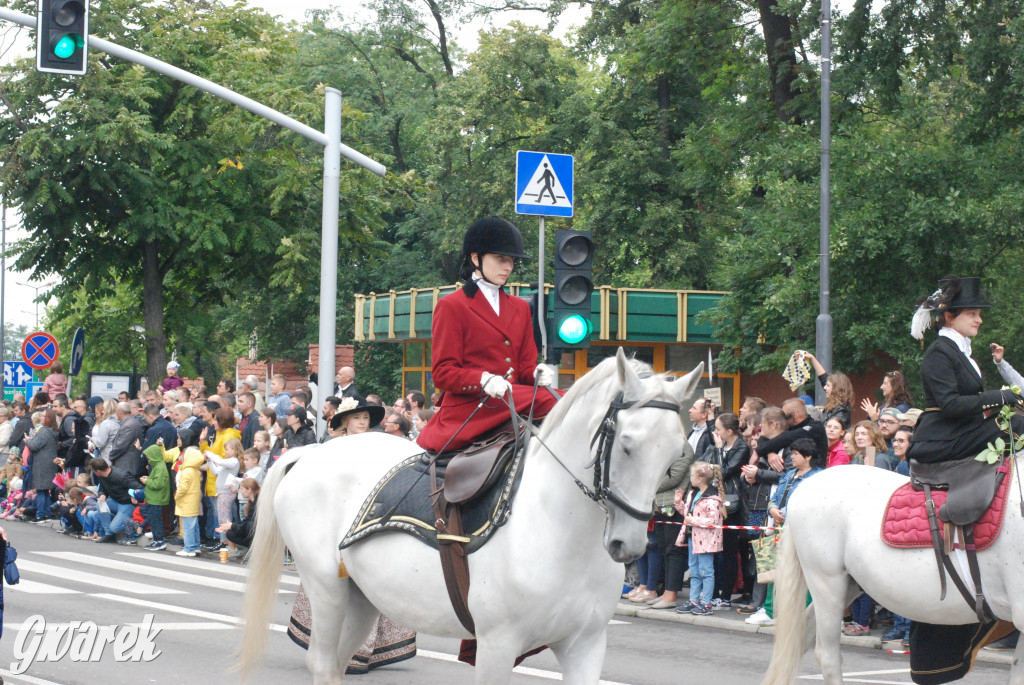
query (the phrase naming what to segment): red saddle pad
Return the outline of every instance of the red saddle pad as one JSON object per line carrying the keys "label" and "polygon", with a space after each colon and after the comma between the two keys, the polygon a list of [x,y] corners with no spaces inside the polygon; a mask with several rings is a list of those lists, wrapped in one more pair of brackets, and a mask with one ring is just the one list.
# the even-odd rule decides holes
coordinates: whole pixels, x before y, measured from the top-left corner
{"label": "red saddle pad", "polygon": [[[889,499],[883,517],[881,529],[882,542],[890,546],[900,548],[913,548],[932,547],[932,542],[928,518],[925,506],[925,492],[915,491],[909,483],[895,490]],[[1006,474],[999,486],[991,506],[973,526],[977,550],[984,550],[995,542],[1002,528],[1012,473],[1006,465],[998,467]],[[947,492],[932,490],[932,497],[938,513],[946,502]]]}

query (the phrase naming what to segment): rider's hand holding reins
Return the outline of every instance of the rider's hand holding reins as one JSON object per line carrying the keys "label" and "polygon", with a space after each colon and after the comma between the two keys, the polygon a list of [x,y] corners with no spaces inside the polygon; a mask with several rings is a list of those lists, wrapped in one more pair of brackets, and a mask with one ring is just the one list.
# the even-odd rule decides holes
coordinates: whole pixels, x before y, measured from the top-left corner
{"label": "rider's hand holding reins", "polygon": [[488,372],[483,372],[481,378],[481,387],[484,393],[493,398],[500,398],[512,392],[512,386],[505,378]]}
{"label": "rider's hand holding reins", "polygon": [[538,364],[535,369],[534,376],[539,387],[552,387],[555,377],[555,371],[550,365],[544,364]]}

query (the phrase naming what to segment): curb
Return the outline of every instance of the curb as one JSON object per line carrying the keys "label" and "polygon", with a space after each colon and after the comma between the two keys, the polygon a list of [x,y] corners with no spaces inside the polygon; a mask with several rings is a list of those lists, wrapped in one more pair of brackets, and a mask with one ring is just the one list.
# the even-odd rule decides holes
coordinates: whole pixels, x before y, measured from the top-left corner
{"label": "curb", "polygon": [[[712,616],[696,616],[692,614],[680,614],[673,610],[641,608],[634,604],[620,602],[616,608],[615,615],[699,626],[738,632],[768,635],[774,635],[775,629],[771,626],[760,626],[747,624],[742,620]],[[841,635],[841,645],[872,649],[883,651],[882,641],[876,636],[853,636]],[[978,652],[977,661],[1009,665],[1013,664],[1013,652],[994,652],[983,649]]]}

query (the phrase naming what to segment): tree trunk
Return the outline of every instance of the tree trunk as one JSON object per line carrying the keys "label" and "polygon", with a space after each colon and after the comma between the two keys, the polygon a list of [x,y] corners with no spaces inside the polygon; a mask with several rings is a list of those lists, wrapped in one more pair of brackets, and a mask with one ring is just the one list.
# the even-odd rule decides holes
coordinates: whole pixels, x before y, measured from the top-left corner
{"label": "tree trunk", "polygon": [[670,159],[671,149],[675,142],[672,131],[671,90],[667,74],[659,74],[657,82],[658,125],[662,139],[661,146],[664,159]]}
{"label": "tree trunk", "polygon": [[758,0],[760,19],[766,45],[766,53],[770,74],[772,96],[778,120],[788,123],[799,123],[799,118],[791,111],[790,104],[795,95],[792,85],[796,78],[796,60],[790,18],[784,14],[777,13],[777,0]]}
{"label": "tree trunk", "polygon": [[167,339],[164,330],[163,291],[163,272],[161,268],[156,241],[147,241],[143,247],[143,306],[146,352],[146,368],[150,388],[154,387],[162,381],[167,361]]}

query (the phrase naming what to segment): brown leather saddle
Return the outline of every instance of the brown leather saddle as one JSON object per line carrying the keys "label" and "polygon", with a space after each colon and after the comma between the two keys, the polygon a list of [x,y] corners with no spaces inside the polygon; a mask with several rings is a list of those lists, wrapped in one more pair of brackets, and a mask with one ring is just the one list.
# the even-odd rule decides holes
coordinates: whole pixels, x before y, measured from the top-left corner
{"label": "brown leather saddle", "polygon": [[[924,464],[910,460],[911,484],[915,490],[924,491],[931,535],[941,583],[940,599],[944,599],[946,592],[945,572],[948,572],[955,586],[982,623],[994,620],[994,615],[982,591],[973,526],[991,506],[999,487],[1007,473],[1004,459],[995,464],[969,458],[959,460]],[[974,586],[972,594],[953,565],[949,553],[952,548],[953,531],[959,528]],[[937,511],[931,494],[934,489],[947,491],[946,503]]]}
{"label": "brown leather saddle", "polygon": [[[472,502],[495,485],[515,457],[521,457],[528,441],[529,429],[525,421],[507,423],[481,437],[463,450],[439,454],[430,467],[430,476],[438,546],[447,590],[454,609],[461,623],[470,633],[475,635],[475,624],[468,606],[468,593],[470,585],[467,544],[472,542],[463,529],[463,506]],[[438,463],[445,464],[443,483],[438,480]]]}

